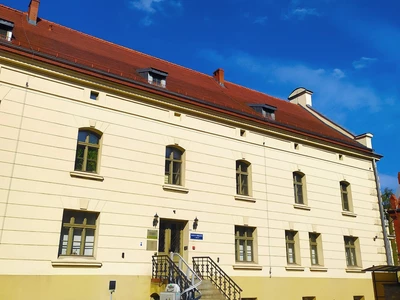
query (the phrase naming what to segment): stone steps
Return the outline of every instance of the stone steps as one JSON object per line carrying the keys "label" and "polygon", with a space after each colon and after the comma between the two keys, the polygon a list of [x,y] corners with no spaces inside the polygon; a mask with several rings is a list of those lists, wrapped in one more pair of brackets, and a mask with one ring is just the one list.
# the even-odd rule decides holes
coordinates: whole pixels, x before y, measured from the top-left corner
{"label": "stone steps", "polygon": [[222,293],[213,285],[211,281],[207,280],[203,280],[200,286],[199,285],[199,289],[202,294],[202,296],[200,300],[226,300]]}

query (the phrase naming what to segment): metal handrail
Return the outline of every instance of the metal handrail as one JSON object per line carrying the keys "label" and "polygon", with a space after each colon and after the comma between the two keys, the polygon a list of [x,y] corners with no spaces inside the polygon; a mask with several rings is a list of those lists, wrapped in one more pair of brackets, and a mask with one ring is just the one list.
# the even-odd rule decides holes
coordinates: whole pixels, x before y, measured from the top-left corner
{"label": "metal handrail", "polygon": [[[180,287],[181,291],[181,300],[197,300],[201,298],[201,294],[198,288],[201,283],[201,279],[189,266],[180,255],[178,265],[172,259],[175,255],[170,256],[166,255],[152,256],[152,278],[157,278],[162,280],[166,279],[168,283],[175,283]],[[182,268],[183,265],[187,266],[185,274]]]}
{"label": "metal handrail", "polygon": [[192,258],[194,270],[203,278],[209,279],[219,290],[227,299],[232,300],[241,300],[241,295],[242,289],[221,269],[219,265],[214,262],[210,257],[206,256],[200,257],[194,257]]}

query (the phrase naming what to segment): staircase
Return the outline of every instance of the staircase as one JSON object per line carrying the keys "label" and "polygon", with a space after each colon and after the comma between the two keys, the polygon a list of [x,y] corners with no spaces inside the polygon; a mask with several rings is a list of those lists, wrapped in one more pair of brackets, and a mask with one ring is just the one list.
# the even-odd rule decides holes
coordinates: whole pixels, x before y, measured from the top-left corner
{"label": "staircase", "polygon": [[163,284],[168,284],[172,283],[176,284],[180,287],[181,295],[181,300],[214,300],[240,300],[242,289],[209,257],[193,257],[193,270],[179,254],[175,253],[169,255],[152,256],[152,282],[157,281]]}
{"label": "staircase", "polygon": [[199,288],[200,291],[202,295],[201,298],[201,300],[226,300],[225,296],[216,288],[210,280],[203,280],[201,285]]}
{"label": "staircase", "polygon": [[[215,288],[223,295],[222,299],[227,300],[241,300],[241,295],[242,289],[223,271],[217,263],[216,263],[209,257],[203,256],[205,257],[193,257],[193,268],[198,275],[205,281],[208,280],[214,288]],[[210,293],[211,289],[206,289],[205,292]],[[210,298],[208,299],[218,300],[221,298]]]}
{"label": "staircase", "polygon": [[180,289],[181,296],[181,300],[199,300],[202,295],[198,288],[202,281],[200,277],[194,272],[183,258],[178,254],[172,252],[170,256],[166,255],[154,256],[152,258],[152,280],[154,279],[158,280],[163,284],[168,284],[173,283],[178,285]]}

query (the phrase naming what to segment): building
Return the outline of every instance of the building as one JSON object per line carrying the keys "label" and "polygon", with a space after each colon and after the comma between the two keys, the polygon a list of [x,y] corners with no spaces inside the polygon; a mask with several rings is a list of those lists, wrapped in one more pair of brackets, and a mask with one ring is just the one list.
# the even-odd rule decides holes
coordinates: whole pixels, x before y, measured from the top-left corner
{"label": "building", "polygon": [[221,68],[210,76],[86,35],[38,17],[39,0],[32,0],[26,13],[0,5],[0,284],[0,299],[109,299],[109,281],[117,281],[114,299],[147,299],[165,289],[164,279],[157,281],[154,261],[171,251],[178,253],[192,266],[192,261],[200,262],[199,257],[210,257],[242,290],[240,297],[247,299],[373,299],[373,289],[370,274],[362,272],[363,268],[386,263],[385,243],[377,187],[375,161],[382,157],[372,150],[371,133],[355,136],[312,108],[312,92],[304,88],[294,89],[287,102],[227,81]]}

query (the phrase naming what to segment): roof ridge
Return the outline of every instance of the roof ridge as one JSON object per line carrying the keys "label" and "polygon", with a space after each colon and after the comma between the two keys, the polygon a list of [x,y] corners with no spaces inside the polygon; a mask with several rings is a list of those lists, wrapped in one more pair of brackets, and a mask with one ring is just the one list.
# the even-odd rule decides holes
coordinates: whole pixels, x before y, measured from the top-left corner
{"label": "roof ridge", "polygon": [[24,12],[10,7],[3,5],[5,4],[0,4],[0,7],[13,11],[21,14],[24,14]]}

